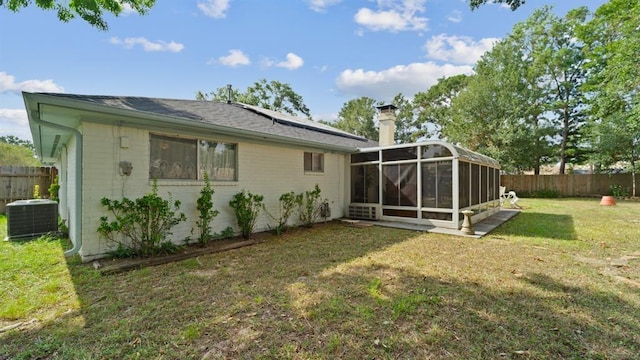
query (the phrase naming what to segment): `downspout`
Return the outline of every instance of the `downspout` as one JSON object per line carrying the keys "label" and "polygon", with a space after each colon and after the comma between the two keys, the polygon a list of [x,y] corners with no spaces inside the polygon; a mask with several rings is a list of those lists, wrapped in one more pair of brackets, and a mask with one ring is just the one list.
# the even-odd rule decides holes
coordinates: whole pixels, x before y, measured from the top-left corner
{"label": "downspout", "polygon": [[64,256],[71,256],[77,253],[80,249],[82,245],[82,162],[82,149],[83,145],[82,134],[75,128],[70,127],[45,121],[40,118],[40,103],[38,103],[38,111],[37,116],[31,117],[34,122],[40,126],[47,127],[73,133],[75,135],[77,143],[76,146],[75,185],[76,198],[75,211],[75,221],[74,225],[75,235],[75,240],[72,248],[64,252]]}

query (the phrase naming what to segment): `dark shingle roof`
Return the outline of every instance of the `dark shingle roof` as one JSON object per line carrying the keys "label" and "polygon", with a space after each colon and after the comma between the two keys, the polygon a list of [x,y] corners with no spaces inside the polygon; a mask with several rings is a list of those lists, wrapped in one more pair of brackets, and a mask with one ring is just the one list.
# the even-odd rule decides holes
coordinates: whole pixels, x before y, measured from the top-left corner
{"label": "dark shingle roof", "polygon": [[194,123],[194,126],[202,126],[205,130],[208,124],[242,130],[246,132],[275,136],[285,141],[289,139],[315,143],[321,148],[323,144],[347,148],[360,148],[378,146],[377,142],[373,141],[321,124],[308,120],[277,113],[272,111],[242,104],[197,100],[187,100],[118,96],[102,96],[44,93],[42,94],[117,109],[139,112],[141,117],[147,114],[176,118]]}

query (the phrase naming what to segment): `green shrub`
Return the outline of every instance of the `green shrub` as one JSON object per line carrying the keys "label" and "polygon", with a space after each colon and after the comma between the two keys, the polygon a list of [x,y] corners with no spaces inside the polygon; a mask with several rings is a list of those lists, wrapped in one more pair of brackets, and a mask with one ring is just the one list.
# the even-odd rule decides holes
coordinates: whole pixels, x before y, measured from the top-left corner
{"label": "green shrub", "polygon": [[282,194],[279,199],[279,218],[277,219],[270,214],[268,215],[278,222],[277,223],[274,230],[277,235],[281,235],[288,227],[287,223],[292,214],[296,207],[297,203],[297,195],[293,191],[291,192]]}
{"label": "green shrub", "polygon": [[240,227],[242,238],[249,238],[253,232],[254,227],[260,213],[260,210],[264,207],[263,200],[264,199],[262,195],[258,195],[242,190],[242,191],[234,195],[229,204],[234,210],[238,226]]}
{"label": "green shrub", "polygon": [[196,207],[199,213],[199,219],[196,223],[200,230],[200,235],[198,240],[201,245],[206,245],[213,236],[211,231],[210,222],[219,214],[218,210],[213,209],[213,194],[216,192],[211,188],[207,173],[205,173],[204,178],[205,182],[205,186],[201,189],[200,196],[197,200]]}
{"label": "green shrub", "polygon": [[614,185],[610,185],[610,192],[612,196],[617,197],[625,197],[629,196],[629,192],[630,193],[628,189],[623,187],[620,185],[612,184]]}
{"label": "green shrub", "polygon": [[309,227],[313,225],[316,222],[320,215],[320,206],[322,202],[320,199],[321,190],[316,183],[314,190],[307,191],[296,196],[296,203],[298,204],[299,212],[299,219],[302,225]]}
{"label": "green shrub", "polygon": [[118,253],[125,253],[122,248],[131,250],[130,254],[138,256],[148,256],[165,252],[171,246],[166,244],[167,238],[171,233],[170,229],[182,221],[186,220],[184,213],[178,213],[181,202],[177,200],[172,203],[164,199],[157,194],[157,186],[154,181],[153,192],[135,200],[124,198],[120,201],[101,198],[101,204],[111,211],[115,219],[111,221],[107,216],[101,217],[98,232],[105,238],[118,245]]}
{"label": "green shrub", "polygon": [[234,236],[234,231],[232,227],[231,226],[227,226],[221,233],[216,233],[214,236],[215,239],[224,239],[229,238]]}
{"label": "green shrub", "polygon": [[51,200],[58,202],[59,202],[59,191],[60,187],[59,182],[59,175],[56,175],[48,189],[50,201]]}

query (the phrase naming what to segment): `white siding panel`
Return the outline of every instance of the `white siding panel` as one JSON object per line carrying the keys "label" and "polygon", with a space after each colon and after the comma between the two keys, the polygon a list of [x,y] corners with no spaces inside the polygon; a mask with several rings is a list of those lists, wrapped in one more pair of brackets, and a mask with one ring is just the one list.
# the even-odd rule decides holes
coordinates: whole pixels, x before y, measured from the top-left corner
{"label": "white siding panel", "polygon": [[[81,252],[84,261],[104,256],[110,249],[110,245],[96,233],[100,217],[110,215],[100,202],[103,197],[121,200],[124,196],[134,200],[152,191],[152,183],[149,179],[149,131],[123,127],[116,127],[84,122],[83,131],[84,137],[83,182],[84,195],[83,218],[83,246]],[[319,152],[317,150],[238,141],[238,182],[212,182],[215,193],[213,197],[214,207],[220,212],[211,225],[213,232],[220,232],[230,225],[238,232],[235,216],[228,204],[234,195],[244,189],[264,196],[266,209],[275,217],[279,217],[278,200],[281,194],[291,191],[298,193],[313,189],[316,183],[322,189],[321,197],[329,200],[333,218],[342,217],[345,205],[343,192],[345,188],[345,154],[325,153],[325,171],[321,174],[305,174],[303,167],[303,155],[305,151]],[[158,180],[158,194],[163,197],[181,201],[180,211],[187,215],[187,220],[172,229],[171,241],[183,245],[185,238],[190,237],[194,240],[198,237],[196,201],[204,184],[200,181],[176,180],[166,181]],[[256,226],[256,231],[265,231],[274,225],[274,220],[263,212]],[[120,161],[132,162],[133,170],[130,176],[121,176],[119,168]],[[212,137],[208,140],[234,141],[227,138]],[[121,146],[123,136],[127,147]]]}

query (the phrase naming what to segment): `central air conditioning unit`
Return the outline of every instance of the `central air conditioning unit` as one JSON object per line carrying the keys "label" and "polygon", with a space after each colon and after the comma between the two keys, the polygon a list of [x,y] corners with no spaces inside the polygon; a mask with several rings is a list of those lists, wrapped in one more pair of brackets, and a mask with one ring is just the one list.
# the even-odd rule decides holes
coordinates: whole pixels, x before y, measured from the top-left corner
{"label": "central air conditioning unit", "polygon": [[348,213],[348,217],[353,219],[376,220],[380,220],[380,210],[379,206],[375,205],[349,205]]}
{"label": "central air conditioning unit", "polygon": [[58,231],[58,203],[54,201],[45,199],[33,199],[31,200],[22,200],[13,202],[6,205],[7,227],[7,240],[34,238],[49,233]]}

